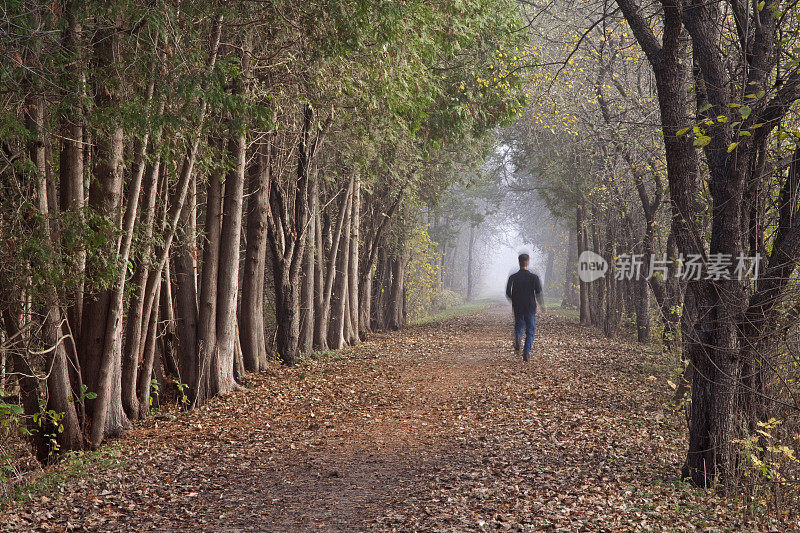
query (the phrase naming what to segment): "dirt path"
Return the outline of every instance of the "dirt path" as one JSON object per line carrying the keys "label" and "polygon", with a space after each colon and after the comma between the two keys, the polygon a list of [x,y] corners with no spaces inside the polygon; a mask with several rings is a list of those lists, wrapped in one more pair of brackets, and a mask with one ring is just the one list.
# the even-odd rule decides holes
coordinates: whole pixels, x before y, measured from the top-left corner
{"label": "dirt path", "polygon": [[534,358],[526,365],[510,351],[507,308],[497,307],[480,314],[374,336],[369,342],[345,352],[329,354],[290,370],[276,366],[266,375],[255,377],[248,390],[216,401],[202,409],[134,431],[109,451],[104,464],[85,477],[72,477],[60,483],[61,489],[0,513],[0,529],[211,531],[521,530],[564,531],[677,530],[699,527],[742,528],[741,518],[724,502],[687,488],[676,480],[683,444],[679,420],[664,420],[659,413],[667,394],[667,371],[654,354],[636,345],[608,341],[566,319],[552,316],[539,320]]}

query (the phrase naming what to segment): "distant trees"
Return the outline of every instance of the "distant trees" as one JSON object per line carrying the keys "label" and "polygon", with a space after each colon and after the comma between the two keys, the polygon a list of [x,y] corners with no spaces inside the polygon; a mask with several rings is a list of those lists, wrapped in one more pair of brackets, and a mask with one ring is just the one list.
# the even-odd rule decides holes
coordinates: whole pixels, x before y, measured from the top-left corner
{"label": "distant trees", "polygon": [[456,172],[434,173],[451,162],[462,170],[481,166],[481,152],[465,158],[454,152],[517,114],[523,105],[518,76],[509,71],[497,83],[485,84],[487,65],[518,45],[520,21],[513,2],[498,0],[478,4],[445,2],[278,4],[266,6],[245,3],[33,2],[8,5],[0,29],[4,70],[0,73],[2,138],[0,171],[0,331],[12,371],[6,389],[18,394],[39,459],[48,460],[63,450],[95,447],[149,413],[154,391],[173,383],[179,399],[189,407],[238,388],[244,372],[261,370],[271,347],[287,366],[309,351],[356,344],[375,328],[401,327],[405,320],[405,283],[411,229],[423,224],[415,198],[433,198],[459,178]]}

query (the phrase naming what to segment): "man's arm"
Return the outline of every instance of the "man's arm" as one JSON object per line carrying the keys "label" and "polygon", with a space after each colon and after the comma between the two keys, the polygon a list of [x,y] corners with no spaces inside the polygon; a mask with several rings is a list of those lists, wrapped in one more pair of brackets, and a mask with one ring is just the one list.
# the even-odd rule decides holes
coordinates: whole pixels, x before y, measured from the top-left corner
{"label": "man's arm", "polygon": [[506,294],[507,298],[511,299],[512,297],[512,286],[513,288],[512,276],[509,276],[507,283],[506,290]]}

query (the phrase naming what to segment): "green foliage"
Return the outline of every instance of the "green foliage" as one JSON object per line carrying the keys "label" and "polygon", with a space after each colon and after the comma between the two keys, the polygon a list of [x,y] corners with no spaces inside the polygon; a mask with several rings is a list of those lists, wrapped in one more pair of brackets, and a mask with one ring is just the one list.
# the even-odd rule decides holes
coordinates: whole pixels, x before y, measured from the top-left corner
{"label": "green foliage", "polygon": [[150,384],[149,405],[152,410],[154,401],[154,398],[157,403],[158,399],[160,387],[157,379],[151,379]]}
{"label": "green foliage", "polygon": [[[98,395],[94,392],[88,392],[88,386],[84,384],[81,384],[81,392],[77,400],[78,402],[82,402],[86,399],[96,399]],[[76,401],[71,395],[66,399],[71,402]]]}
{"label": "green foliage", "polygon": [[449,319],[454,317],[478,313],[486,309],[491,305],[491,301],[475,301],[467,303],[463,303],[454,307],[442,310],[415,321],[415,324],[426,324],[438,322]]}
{"label": "green foliage", "polygon": [[60,445],[58,441],[58,435],[64,432],[64,428],[62,421],[64,417],[64,412],[58,412],[52,409],[47,409],[44,400],[40,400],[39,412],[33,413],[32,418],[33,422],[39,427],[38,431],[44,438],[48,446],[50,456],[57,455],[60,449]]}
{"label": "green foliage", "polygon": [[[10,404],[0,400],[0,429],[6,437],[8,435],[12,428],[18,425],[21,417],[23,416],[23,411],[22,407],[16,404]],[[0,390],[0,398],[5,397],[5,391]]]}
{"label": "green foliage", "polygon": [[[186,393],[188,389],[188,384],[182,383],[177,379],[172,380],[172,382],[176,387],[178,391],[178,401],[181,406],[185,408],[189,407],[189,399]],[[155,383],[156,391],[158,386],[156,380],[151,380]]]}
{"label": "green foliage", "polygon": [[408,242],[410,258],[406,270],[407,309],[409,320],[414,321],[421,319],[434,310],[439,288],[438,283],[439,274],[438,263],[438,254],[436,245],[430,238],[427,227],[422,226],[414,228]]}
{"label": "green foliage", "polygon": [[115,441],[95,451],[77,452],[72,451],[65,453],[61,461],[52,468],[36,472],[26,477],[24,483],[11,487],[5,484],[0,472],[0,502],[6,503],[2,500],[15,501],[24,503],[43,496],[50,495],[67,481],[73,479],[86,479],[91,483],[94,475],[100,470],[107,469],[122,463],[126,445],[124,441]]}

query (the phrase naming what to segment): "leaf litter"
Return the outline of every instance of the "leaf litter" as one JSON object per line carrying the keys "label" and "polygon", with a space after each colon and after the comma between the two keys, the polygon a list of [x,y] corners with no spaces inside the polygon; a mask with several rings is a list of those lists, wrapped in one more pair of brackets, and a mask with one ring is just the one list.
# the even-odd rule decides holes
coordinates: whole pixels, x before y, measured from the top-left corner
{"label": "leaf litter", "polygon": [[532,360],[525,364],[511,352],[509,310],[498,306],[481,313],[371,336],[369,341],[340,353],[324,353],[291,369],[272,364],[264,374],[250,375],[246,390],[215,399],[201,408],[162,420],[152,418],[114,443],[113,458],[85,475],[63,477],[55,490],[0,506],[0,528],[4,531],[142,530],[163,531],[424,531],[772,531],[775,525],[742,513],[740,502],[693,489],[678,479],[685,446],[685,422],[678,416],[664,417],[661,410],[671,391],[667,383],[671,373],[656,348],[607,339],[558,315],[539,318]]}

